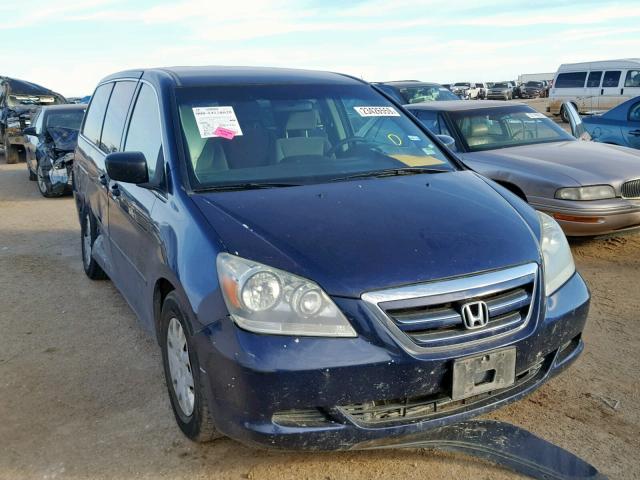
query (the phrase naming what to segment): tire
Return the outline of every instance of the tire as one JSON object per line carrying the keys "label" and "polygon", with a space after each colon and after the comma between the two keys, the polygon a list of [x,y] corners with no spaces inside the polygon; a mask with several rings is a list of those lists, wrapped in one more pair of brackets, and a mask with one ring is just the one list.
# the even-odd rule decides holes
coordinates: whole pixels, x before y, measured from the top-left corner
{"label": "tire", "polygon": [[61,193],[55,192],[53,190],[47,171],[45,171],[40,161],[38,161],[37,166],[36,178],[38,189],[44,198],[50,198],[57,197],[61,196]]}
{"label": "tire", "polygon": [[81,222],[81,246],[83,267],[86,275],[93,280],[102,280],[108,278],[104,271],[92,256],[93,245],[98,235],[98,230],[97,223],[91,212],[90,208],[86,207],[82,209]]}
{"label": "tire", "polygon": [[214,422],[209,410],[206,390],[202,384],[200,376],[200,367],[198,359],[178,296],[174,292],[170,292],[164,301],[162,308],[160,322],[160,342],[166,383],[171,404],[177,424],[183,433],[193,441],[203,443],[223,436],[216,430]]}
{"label": "tire", "polygon": [[18,151],[16,147],[8,143],[6,135],[4,139],[4,144],[5,160],[7,164],[15,164],[19,162],[19,155]]}
{"label": "tire", "polygon": [[36,181],[37,179],[37,174],[33,172],[29,166],[28,162],[27,164],[28,176],[30,181]]}
{"label": "tire", "polygon": [[564,107],[565,106],[562,106],[560,112],[560,116],[563,123],[569,123],[569,119]]}

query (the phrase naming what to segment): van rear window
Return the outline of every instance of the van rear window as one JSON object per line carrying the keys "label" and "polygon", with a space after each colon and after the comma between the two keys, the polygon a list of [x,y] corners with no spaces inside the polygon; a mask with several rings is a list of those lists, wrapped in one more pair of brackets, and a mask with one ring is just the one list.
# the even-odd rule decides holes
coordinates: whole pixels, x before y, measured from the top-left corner
{"label": "van rear window", "polygon": [[563,73],[558,75],[555,83],[555,88],[580,88],[584,87],[587,74],[587,72],[569,72],[567,73]]}

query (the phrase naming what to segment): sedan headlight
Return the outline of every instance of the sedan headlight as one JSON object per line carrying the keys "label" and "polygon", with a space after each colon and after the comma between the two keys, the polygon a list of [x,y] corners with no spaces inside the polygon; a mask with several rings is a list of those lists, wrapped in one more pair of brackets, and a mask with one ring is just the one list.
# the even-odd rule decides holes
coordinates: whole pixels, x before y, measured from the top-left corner
{"label": "sedan headlight", "polygon": [[556,191],[555,198],[567,200],[596,200],[614,198],[616,197],[615,191],[613,187],[609,185],[594,185],[596,186],[577,187],[561,188]]}
{"label": "sedan headlight", "polygon": [[544,272],[545,290],[546,296],[549,296],[561,287],[575,272],[575,267],[571,251],[566,238],[559,224],[551,217],[541,212],[537,212],[539,217],[541,228],[541,247],[544,265]]}
{"label": "sedan headlight", "polygon": [[233,320],[242,328],[253,332],[270,334],[339,337],[357,337],[356,332],[342,313],[324,291],[315,283],[299,276],[247,259],[221,252],[217,258],[217,269],[224,300]]}

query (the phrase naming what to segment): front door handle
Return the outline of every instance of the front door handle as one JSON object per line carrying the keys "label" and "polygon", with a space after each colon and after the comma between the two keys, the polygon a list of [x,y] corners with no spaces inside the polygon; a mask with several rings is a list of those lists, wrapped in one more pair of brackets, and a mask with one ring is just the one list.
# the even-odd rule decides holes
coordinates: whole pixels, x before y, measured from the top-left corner
{"label": "front door handle", "polygon": [[629,131],[628,133],[633,136],[640,136],[640,130],[632,130],[634,131]]}
{"label": "front door handle", "polygon": [[604,93],[604,88],[601,88],[601,95],[605,94]]}
{"label": "front door handle", "polygon": [[106,175],[107,174],[101,174],[99,177],[99,181],[101,185],[106,186],[108,186],[109,181]]}

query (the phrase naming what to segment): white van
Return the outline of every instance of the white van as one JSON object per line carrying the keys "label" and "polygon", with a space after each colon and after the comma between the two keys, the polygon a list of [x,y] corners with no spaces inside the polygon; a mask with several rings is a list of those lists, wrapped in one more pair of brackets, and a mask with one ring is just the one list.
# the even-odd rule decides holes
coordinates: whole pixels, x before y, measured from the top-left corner
{"label": "white van", "polygon": [[555,75],[553,84],[549,94],[550,100],[548,110],[555,115],[562,115],[563,120],[568,121],[562,107],[562,103],[566,101],[572,102],[580,113],[586,113],[596,111],[606,111],[633,97],[640,96],[640,59],[623,59],[619,60],[612,60],[561,65]]}

